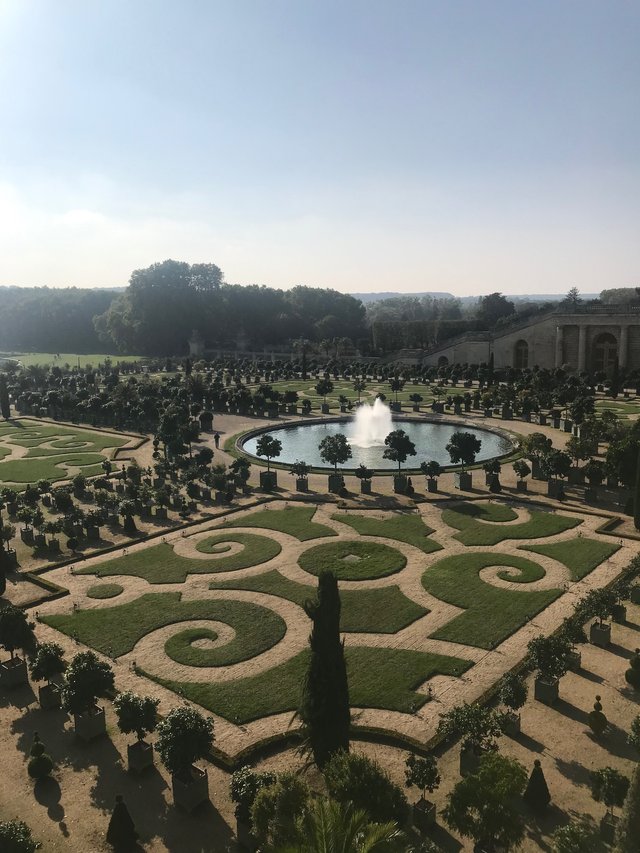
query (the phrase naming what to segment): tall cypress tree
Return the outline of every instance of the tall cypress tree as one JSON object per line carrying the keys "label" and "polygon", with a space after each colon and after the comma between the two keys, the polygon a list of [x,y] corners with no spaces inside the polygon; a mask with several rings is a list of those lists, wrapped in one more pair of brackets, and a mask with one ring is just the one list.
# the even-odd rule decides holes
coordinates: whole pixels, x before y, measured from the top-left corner
{"label": "tall cypress tree", "polygon": [[8,420],[10,417],[10,408],[9,395],[5,376],[0,374],[0,413],[2,417]]}
{"label": "tall cypress tree", "polygon": [[640,530],[640,450],[639,450],[637,459],[634,498],[634,505],[633,509],[634,515],[634,525],[637,530]]}
{"label": "tall cypress tree", "polygon": [[305,602],[304,608],[313,623],[309,640],[311,656],[303,687],[299,716],[302,721],[306,749],[312,753],[316,765],[321,769],[333,754],[341,750],[348,751],[349,745],[350,709],[344,645],[340,638],[340,614],[341,606],[336,575],[329,571],[322,571],[319,576],[317,600]]}

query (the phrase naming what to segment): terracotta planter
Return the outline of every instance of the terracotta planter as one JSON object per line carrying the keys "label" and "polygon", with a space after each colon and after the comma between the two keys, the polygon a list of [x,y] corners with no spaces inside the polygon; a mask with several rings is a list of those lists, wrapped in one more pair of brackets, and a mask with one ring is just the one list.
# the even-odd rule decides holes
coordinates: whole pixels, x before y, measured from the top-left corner
{"label": "terracotta planter", "polygon": [[430,830],[436,822],[436,805],[427,799],[422,798],[413,805],[412,814],[413,825],[422,832],[426,832]]}
{"label": "terracotta planter", "polygon": [[572,467],[569,471],[568,476],[568,482],[573,485],[579,485],[583,484],[585,479],[584,470],[581,468],[576,467]]}
{"label": "terracotta planter", "polygon": [[277,471],[261,471],[259,477],[260,485],[261,489],[267,491],[271,491],[277,487]]}
{"label": "terracotta planter", "polygon": [[81,714],[74,714],[74,720],[75,732],[77,736],[86,742],[88,742],[106,733],[106,724],[104,708],[95,705],[89,711]]}
{"label": "terracotta planter", "polygon": [[190,773],[192,777],[188,780],[172,775],[172,785],[174,804],[178,807],[188,812],[191,812],[203,803],[209,801],[208,778],[207,771],[192,765]]}
{"label": "terracotta planter", "polygon": [[39,704],[43,710],[58,710],[61,706],[61,697],[60,688],[54,684],[46,684],[38,689]]}
{"label": "terracotta planter", "polygon": [[590,641],[592,644],[605,649],[610,643],[611,639],[611,624],[595,622],[590,626],[589,635]]}
{"label": "terracotta planter", "polygon": [[14,658],[0,662],[0,687],[7,689],[11,689],[15,687],[27,685],[28,679],[26,661],[17,656]]}
{"label": "terracotta planter", "polygon": [[128,769],[133,772],[140,773],[154,765],[154,752],[153,745],[143,740],[127,746]]}
{"label": "terracotta planter", "polygon": [[535,679],[534,686],[534,695],[535,699],[547,705],[552,705],[557,701],[559,694],[559,679],[555,678],[551,679],[546,679],[540,676]]}
{"label": "terracotta planter", "polygon": [[455,487],[460,490],[465,491],[470,491],[472,487],[472,474],[468,472],[455,472],[454,477]]}

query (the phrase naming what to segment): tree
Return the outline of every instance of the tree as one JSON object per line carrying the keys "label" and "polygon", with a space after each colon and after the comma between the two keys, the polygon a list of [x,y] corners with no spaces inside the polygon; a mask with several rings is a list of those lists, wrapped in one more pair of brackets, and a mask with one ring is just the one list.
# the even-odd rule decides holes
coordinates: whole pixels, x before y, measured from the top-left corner
{"label": "tree", "polygon": [[593,799],[597,802],[603,802],[607,809],[609,815],[614,816],[614,807],[622,807],[630,785],[630,780],[614,768],[607,766],[596,771],[592,771],[590,775],[590,780],[592,795]]}
{"label": "tree", "polygon": [[315,762],[321,770],[332,756],[339,751],[349,749],[350,709],[346,665],[344,655],[344,645],[340,638],[340,616],[341,606],[336,575],[331,572],[323,570],[319,575],[317,600],[304,602],[304,610],[313,622],[309,642],[311,655],[303,686],[299,713],[307,749],[311,751]]}
{"label": "tree", "polygon": [[67,667],[62,692],[62,702],[64,709],[75,715],[80,715],[88,712],[95,704],[98,697],[105,697],[114,687],[114,675],[110,666],[105,662],[100,660],[94,652],[87,651],[76,654]]}
{"label": "tree", "polygon": [[493,711],[481,705],[464,703],[451,709],[441,716],[438,726],[438,733],[445,737],[462,737],[462,749],[473,750],[476,754],[497,749],[496,739],[502,732],[498,715]]}
{"label": "tree", "polygon": [[5,853],[34,853],[40,845],[32,838],[31,830],[24,822],[16,820],[9,821],[0,821],[0,849]]}
{"label": "tree", "polygon": [[552,835],[553,847],[553,853],[595,853],[600,847],[598,840],[591,829],[583,823],[572,822],[557,829]]}
{"label": "tree", "polygon": [[299,479],[306,479],[311,469],[309,465],[305,461],[296,460],[294,464],[291,466],[290,471],[291,475]]}
{"label": "tree", "polygon": [[354,471],[354,476],[362,481],[370,481],[375,473],[374,470],[369,468],[365,465],[361,463]]}
{"label": "tree", "polygon": [[106,835],[106,840],[110,844],[118,851],[128,851],[136,849],[138,836],[132,819],[122,796],[118,794],[116,797],[116,803],[110,819]]}
{"label": "tree", "polygon": [[10,410],[9,394],[7,384],[6,378],[4,374],[0,374],[0,414],[5,420],[9,420],[11,415]]}
{"label": "tree", "polygon": [[544,811],[551,801],[551,798],[540,760],[536,759],[524,793],[523,798],[534,811],[540,812]]}
{"label": "tree", "polygon": [[364,810],[372,819],[384,822],[393,821],[403,826],[408,813],[408,805],[403,790],[394,783],[378,764],[362,754],[337,752],[324,767],[324,776],[330,798],[342,803],[352,803],[354,808]]}
{"label": "tree", "polygon": [[627,683],[637,690],[640,690],[640,649],[636,649],[634,654],[630,660],[630,667],[625,672],[625,679]]}
{"label": "tree", "polygon": [[578,308],[582,301],[580,297],[579,290],[576,286],[570,288],[563,300],[561,304],[574,311]]}
{"label": "tree", "polygon": [[429,479],[433,480],[438,478],[442,474],[442,469],[439,463],[434,460],[429,460],[431,461],[421,463],[420,468],[421,472]]}
{"label": "tree", "polygon": [[500,689],[500,699],[503,704],[513,712],[517,711],[524,706],[528,693],[527,683],[521,676],[514,673],[508,673],[503,677]]}
{"label": "tree", "polygon": [[63,673],[66,668],[66,663],[64,660],[64,652],[61,646],[57,643],[49,642],[38,645],[30,661],[30,668],[31,676],[34,681],[41,681],[45,680],[48,684],[53,676]]}
{"label": "tree", "polygon": [[542,433],[535,432],[523,438],[521,444],[522,452],[526,458],[533,459],[539,461],[548,454],[552,447],[552,440]]}
{"label": "tree", "polygon": [[478,304],[478,310],[477,315],[479,320],[486,325],[487,328],[493,328],[499,319],[512,316],[515,312],[515,307],[514,303],[498,292],[495,292],[481,297]]}
{"label": "tree", "polygon": [[453,464],[461,463],[461,468],[464,473],[465,467],[474,463],[476,455],[481,450],[481,440],[471,433],[467,432],[455,432],[451,437],[450,441],[446,446],[447,451]]}
{"label": "tree", "polygon": [[0,609],[0,646],[10,653],[13,660],[15,649],[21,650],[30,655],[36,651],[36,641],[34,632],[35,624],[29,621],[26,612],[10,603],[5,603]]}
{"label": "tree", "polygon": [[247,765],[233,772],[231,779],[230,788],[231,799],[235,804],[235,813],[236,819],[251,827],[251,810],[256,797],[260,790],[276,782],[277,778],[275,774],[270,772],[257,772]]}
{"label": "tree", "polygon": [[113,702],[117,717],[118,728],[124,734],[135,732],[138,741],[142,741],[147,733],[151,733],[155,731],[157,724],[157,710],[160,700],[150,697],[142,697],[130,691],[118,693]]}
{"label": "tree", "polygon": [[481,759],[478,772],[462,779],[448,796],[448,801],[443,813],[445,820],[449,826],[461,835],[487,847],[499,846],[507,850],[520,844],[524,836],[523,820],[518,812],[516,799],[524,790],[527,780],[525,768],[516,760],[496,753],[489,753]]}
{"label": "tree", "polygon": [[514,472],[520,481],[524,481],[527,476],[531,473],[531,468],[524,459],[517,459],[512,465]]}
{"label": "tree", "polygon": [[345,435],[341,433],[330,435],[322,439],[318,446],[320,451],[321,459],[328,464],[333,464],[336,474],[338,469],[338,464],[343,464],[352,458],[352,451]]}
{"label": "tree", "polygon": [[557,634],[548,636],[540,635],[532,639],[527,646],[530,662],[533,669],[538,671],[540,676],[549,681],[560,678],[566,674],[568,668],[567,655],[571,648],[571,643],[565,634]]}
{"label": "tree", "polygon": [[203,758],[209,753],[213,740],[213,722],[187,705],[172,709],[158,725],[157,750],[164,765],[171,774],[191,782],[191,767],[196,760]]}
{"label": "tree", "polygon": [[260,788],[255,798],[251,811],[251,819],[252,831],[261,849],[282,850],[291,846],[295,847],[303,842],[299,821],[307,809],[310,797],[309,788],[300,777],[292,773],[284,773],[279,776],[273,784]]}
{"label": "tree", "polygon": [[402,391],[406,382],[398,377],[392,377],[389,382],[390,390],[394,393],[395,397],[395,402],[398,403],[398,393]]}
{"label": "tree", "polygon": [[400,474],[401,468],[401,464],[405,462],[408,456],[415,456],[416,452],[415,445],[404,430],[398,429],[391,432],[386,436],[385,441],[386,448],[382,457],[398,463],[398,474]]}
{"label": "tree", "polygon": [[441,781],[441,777],[438,771],[436,758],[432,754],[422,758],[412,753],[406,758],[405,775],[405,781],[408,788],[414,786],[422,791],[422,800],[426,799],[426,792],[433,793],[439,786]]}
{"label": "tree", "polygon": [[280,440],[275,438],[271,435],[267,434],[262,434],[258,440],[256,446],[256,454],[260,457],[264,456],[267,460],[267,471],[270,471],[270,462],[272,458],[276,458],[280,456],[282,448],[282,444]]}
{"label": "tree", "polygon": [[290,846],[282,853],[327,853],[327,851],[340,851],[340,853],[389,853],[397,851],[403,837],[395,822],[378,823],[372,821],[365,810],[356,808],[350,803],[341,803],[322,797],[315,800],[299,822],[303,844]]}
{"label": "tree", "polygon": [[364,390],[366,390],[366,383],[363,378],[356,378],[353,383],[353,389],[358,395],[358,402],[360,403],[361,399],[361,395]]}
{"label": "tree", "polygon": [[545,456],[541,460],[541,468],[544,475],[551,479],[563,478],[567,476],[571,468],[571,457],[566,453],[557,449],[553,449]]}
{"label": "tree", "polygon": [[315,390],[317,394],[323,398],[323,403],[327,404],[326,403],[326,396],[331,393],[334,389],[333,383],[328,379],[321,379],[315,386]]}

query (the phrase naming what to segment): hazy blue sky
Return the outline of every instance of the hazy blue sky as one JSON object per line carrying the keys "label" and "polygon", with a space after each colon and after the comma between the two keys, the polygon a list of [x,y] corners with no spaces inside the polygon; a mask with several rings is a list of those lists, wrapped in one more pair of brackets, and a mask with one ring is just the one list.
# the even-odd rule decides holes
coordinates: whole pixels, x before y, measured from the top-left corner
{"label": "hazy blue sky", "polygon": [[132,270],[166,258],[217,262],[228,281],[288,287],[301,283],[344,290],[447,290],[461,295],[485,292],[562,292],[575,285],[585,292],[640,283],[640,2],[627,0],[229,0],[0,0],[0,284],[125,285]]}

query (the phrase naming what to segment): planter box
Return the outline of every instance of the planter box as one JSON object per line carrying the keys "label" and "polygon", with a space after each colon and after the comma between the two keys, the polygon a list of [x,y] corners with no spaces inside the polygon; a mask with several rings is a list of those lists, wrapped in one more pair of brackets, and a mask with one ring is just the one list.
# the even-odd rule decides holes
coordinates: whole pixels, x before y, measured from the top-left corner
{"label": "planter box", "polygon": [[546,705],[552,705],[557,701],[559,694],[559,679],[555,679],[547,680],[541,677],[536,677],[534,684],[534,698]]}
{"label": "planter box", "polygon": [[506,406],[502,408],[501,413],[502,419],[507,420],[511,420],[513,417],[513,412],[511,408]]}
{"label": "planter box", "polygon": [[513,712],[506,712],[502,718],[502,728],[504,733],[509,736],[514,737],[520,733],[521,729],[521,715]]}
{"label": "planter box", "polygon": [[561,427],[565,433],[572,433],[573,425],[572,420],[568,419],[561,419]]}
{"label": "planter box", "polygon": [[427,491],[430,493],[437,493],[438,489],[438,479],[427,479],[426,483],[427,487]]}
{"label": "planter box", "polygon": [[165,482],[165,478],[163,477],[154,477],[153,480],[153,485],[155,488],[159,488],[163,486]]}
{"label": "planter box", "polygon": [[296,491],[301,492],[308,492],[308,478],[296,478]]}
{"label": "planter box", "polygon": [[483,751],[477,752],[475,750],[462,748],[460,752],[459,767],[459,771],[461,776],[469,775],[474,773],[478,770],[481,759],[485,753]]}
{"label": "planter box", "polygon": [[575,467],[573,467],[569,470],[568,477],[568,482],[573,485],[582,484],[584,483],[585,477],[583,469]]}
{"label": "planter box", "polygon": [[634,585],[631,589],[630,594],[630,598],[631,602],[636,604],[640,604],[640,585]]}
{"label": "planter box", "polygon": [[588,487],[585,491],[585,500],[587,503],[594,504],[598,502],[598,498],[599,496],[597,487]]}
{"label": "planter box", "polygon": [[43,495],[41,499],[43,504],[43,505],[47,507],[51,507],[52,501],[51,495],[47,494]]}
{"label": "planter box", "polygon": [[211,490],[208,488],[203,487],[200,489],[201,499],[204,501],[210,501],[211,499]]}
{"label": "planter box", "polygon": [[541,480],[547,480],[543,473],[540,461],[535,458],[531,460],[532,475],[531,473],[532,479]]}
{"label": "planter box", "polygon": [[547,493],[549,497],[559,500],[564,498],[564,485],[561,481],[552,479],[548,481]]}
{"label": "planter box", "polygon": [[401,404],[398,402],[392,401],[389,405],[391,411],[397,413],[401,412]]}
{"label": "planter box", "polygon": [[86,533],[87,539],[95,541],[100,539],[100,530],[98,526],[90,525],[86,525]]}
{"label": "planter box", "polygon": [[140,773],[154,765],[154,752],[153,745],[143,740],[127,746],[128,770],[133,772]]}
{"label": "planter box", "polygon": [[444,403],[442,402],[434,402],[432,408],[435,413],[443,414],[444,412]]}
{"label": "planter box", "polygon": [[208,778],[207,771],[192,765],[191,772],[191,779],[187,781],[172,774],[172,785],[174,804],[178,807],[188,812],[192,812],[196,808],[203,803],[209,801]]}
{"label": "planter box", "polygon": [[58,539],[56,538],[52,538],[47,542],[48,548],[52,551],[59,551],[60,549],[60,544]]}
{"label": "planter box", "polygon": [[34,532],[33,528],[22,528],[20,531],[20,537],[22,542],[28,545],[32,545],[34,541]]}
{"label": "planter box", "polygon": [[600,820],[600,836],[607,844],[613,844],[615,840],[617,826],[619,818],[615,815],[607,814]]}
{"label": "planter box", "polygon": [[329,474],[328,477],[328,491],[337,494],[341,492],[344,487],[344,480],[341,474]]}
{"label": "planter box", "polygon": [[460,404],[455,402],[454,407],[454,414],[458,416],[462,416],[462,408]]}
{"label": "planter box", "polygon": [[487,408],[483,410],[484,414],[484,417],[489,418],[491,418],[493,415],[493,410],[489,408]]}
{"label": "planter box", "polygon": [[324,414],[329,414],[330,410],[329,404],[323,403],[321,405],[321,413]]}
{"label": "planter box", "polygon": [[261,471],[259,476],[260,486],[264,491],[270,491],[277,487],[277,472],[273,471]]}
{"label": "planter box", "polygon": [[250,851],[250,853],[254,853],[258,848],[258,843],[249,826],[243,821],[237,818],[236,823],[236,837],[238,845],[244,850]]}
{"label": "planter box", "polygon": [[46,538],[44,534],[36,534],[34,537],[34,543],[36,547],[42,548],[46,548]]}
{"label": "planter box", "polygon": [[43,710],[56,710],[61,708],[61,697],[60,688],[54,684],[46,684],[38,689],[39,704]]}
{"label": "planter box", "polygon": [[412,811],[412,817],[413,825],[422,832],[427,832],[436,824],[436,804],[422,798],[414,805]]}
{"label": "planter box", "polygon": [[528,490],[528,484],[526,480],[518,480],[516,484],[516,488],[517,492],[526,493]]}
{"label": "planter box", "polygon": [[619,485],[619,481],[617,477],[613,476],[607,476],[606,481],[607,487],[610,488],[618,488]]}
{"label": "planter box", "polygon": [[157,506],[155,509],[155,518],[161,520],[166,520],[168,511],[165,506]]}
{"label": "planter box", "polygon": [[619,603],[613,605],[611,615],[612,621],[616,623],[621,624],[625,623],[627,618],[627,609],[623,604]]}
{"label": "planter box", "polygon": [[472,487],[472,474],[468,472],[456,472],[454,475],[454,479],[455,487],[460,490],[465,491],[470,491]]}
{"label": "planter box", "polygon": [[370,480],[360,480],[360,493],[370,495],[372,491],[372,484]]}
{"label": "planter box", "polygon": [[581,668],[581,652],[577,650],[572,650],[567,653],[567,664],[570,671],[574,672],[578,672]]}
{"label": "planter box", "polygon": [[6,689],[11,689],[15,687],[27,685],[28,679],[26,661],[17,656],[13,658],[0,663],[0,687]]}
{"label": "planter box", "polygon": [[95,706],[86,713],[74,715],[74,720],[75,732],[77,736],[86,742],[88,742],[106,733],[106,728],[105,713],[103,708],[99,706]]}
{"label": "planter box", "polygon": [[611,624],[595,622],[590,626],[589,633],[589,639],[592,644],[605,649],[609,644],[611,640]]}
{"label": "planter box", "polygon": [[393,481],[394,483],[394,492],[397,494],[405,494],[407,490],[408,482],[407,477],[403,475],[394,475]]}

